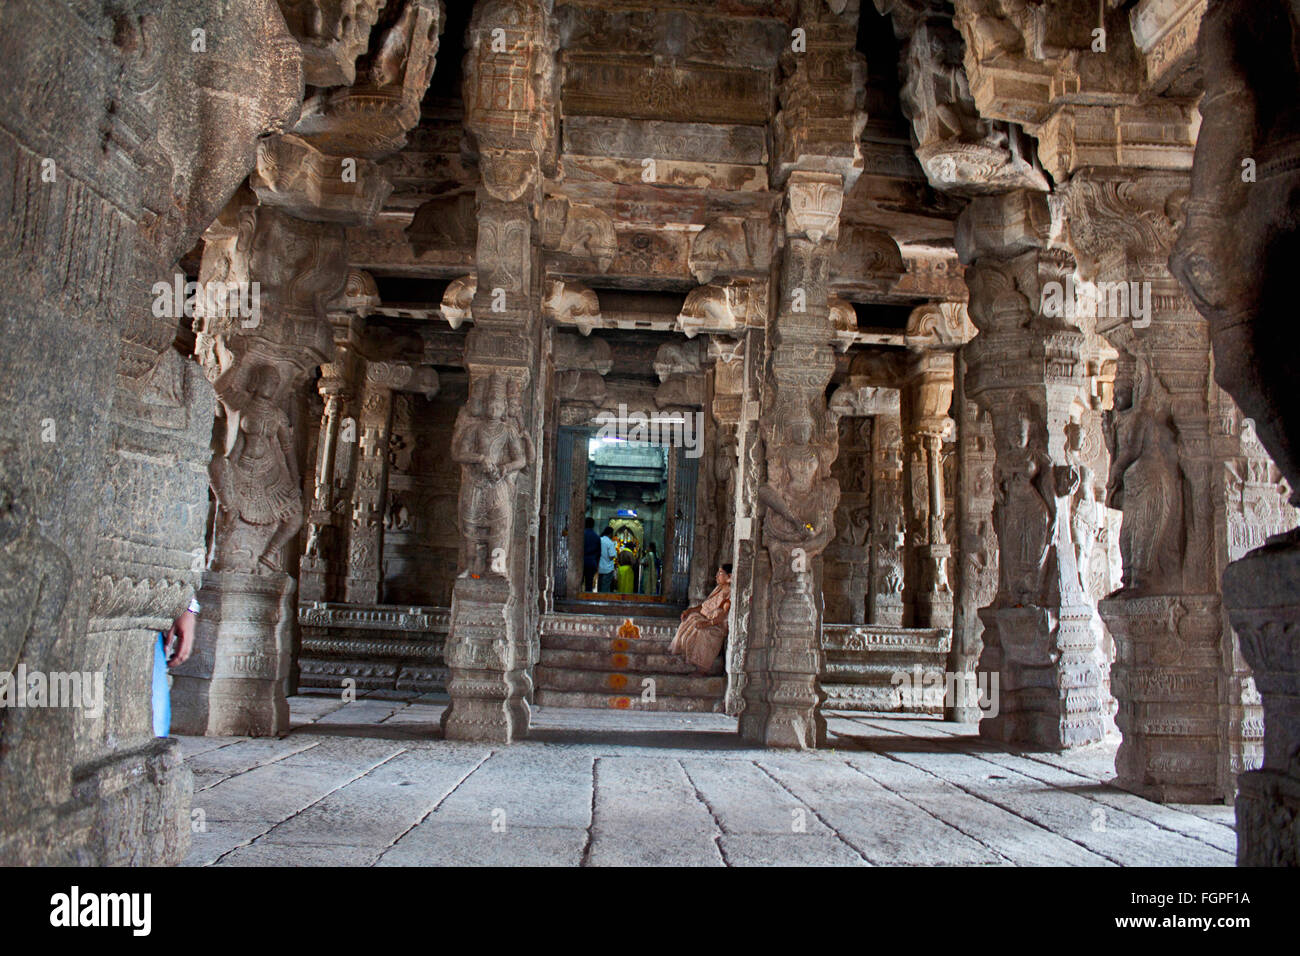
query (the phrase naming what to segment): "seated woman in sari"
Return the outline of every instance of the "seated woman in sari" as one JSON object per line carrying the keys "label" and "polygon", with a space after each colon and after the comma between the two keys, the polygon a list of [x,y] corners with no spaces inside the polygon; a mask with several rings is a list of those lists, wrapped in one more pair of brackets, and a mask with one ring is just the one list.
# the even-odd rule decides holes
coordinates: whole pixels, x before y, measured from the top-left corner
{"label": "seated woman in sari", "polygon": [[696,667],[698,673],[707,674],[726,642],[729,624],[728,619],[731,603],[730,587],[732,566],[726,563],[718,571],[715,579],[717,586],[701,605],[689,608],[682,614],[681,623],[670,646],[670,652],[683,657]]}

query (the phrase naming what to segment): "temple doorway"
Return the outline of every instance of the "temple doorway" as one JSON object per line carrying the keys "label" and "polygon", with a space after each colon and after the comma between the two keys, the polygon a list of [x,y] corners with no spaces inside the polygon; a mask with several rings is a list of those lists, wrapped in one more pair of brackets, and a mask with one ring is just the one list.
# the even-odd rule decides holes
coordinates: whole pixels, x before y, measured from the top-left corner
{"label": "temple doorway", "polygon": [[[687,604],[694,533],[698,459],[669,444],[611,436],[594,426],[577,426],[558,429],[555,474],[554,596],[557,609],[615,611],[624,607],[630,613],[670,612]],[[614,576],[601,587],[599,577],[590,573],[586,535],[588,517],[597,536],[611,528],[616,551]]]}

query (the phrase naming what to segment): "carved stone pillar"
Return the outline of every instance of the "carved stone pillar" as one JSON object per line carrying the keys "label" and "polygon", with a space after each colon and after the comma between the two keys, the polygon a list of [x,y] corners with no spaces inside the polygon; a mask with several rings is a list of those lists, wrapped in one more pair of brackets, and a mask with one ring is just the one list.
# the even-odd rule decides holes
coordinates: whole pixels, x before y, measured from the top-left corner
{"label": "carved stone pillar", "polygon": [[760,327],[747,329],[735,355],[739,390],[737,416],[737,466],[733,491],[734,537],[732,556],[732,605],[729,638],[726,649],[728,681],[725,703],[726,713],[738,715],[745,708],[750,680],[749,647],[758,633],[753,604],[758,559],[761,553],[756,536],[758,489],[762,483],[763,467],[759,414],[768,385],[765,372],[767,360],[766,314]]}
{"label": "carved stone pillar", "polygon": [[350,495],[358,438],[356,406],[366,366],[360,355],[367,310],[380,302],[374,280],[366,272],[350,271],[342,298],[329,306],[334,343],[333,361],[323,364],[317,385],[323,404],[317,449],[314,483],[299,576],[299,603],[337,601],[342,597],[347,569],[346,553]]}
{"label": "carved stone pillar", "polygon": [[[996,456],[991,416],[967,397],[965,357],[958,354],[954,407],[957,419],[959,492],[957,496],[960,562],[956,571],[957,593],[954,612],[952,649],[949,660],[950,671],[957,674],[974,673],[981,654],[983,627],[978,610],[994,601],[998,588],[998,543],[994,528],[994,476]],[[982,717],[976,701],[960,700],[945,712],[946,719],[962,722],[976,722]]]}
{"label": "carved stone pillar", "polygon": [[372,604],[381,601],[382,580],[383,520],[387,492],[389,435],[392,413],[392,389],[374,381],[368,370],[360,399],[357,423],[357,455],[348,529],[347,571],[344,599],[347,603]]}
{"label": "carved stone pillar", "polygon": [[471,309],[474,325],[466,343],[465,362],[470,378],[470,399],[457,418],[451,455],[462,467],[460,510],[462,542],[461,571],[453,590],[450,632],[445,648],[451,701],[441,720],[446,738],[508,743],[528,733],[536,639],[538,521],[541,473],[535,458],[543,436],[544,393],[550,387],[549,330],[542,321],[543,276],[539,267],[541,178],[554,162],[554,26],[545,3],[492,0],[476,5],[469,31],[465,67],[466,126],[478,144],[482,185],[478,193],[477,274]]}
{"label": "carved stone pillar", "polygon": [[895,626],[903,626],[907,609],[904,600],[906,526],[903,499],[903,436],[900,412],[896,410],[876,415],[873,432],[872,481],[871,587],[868,606],[868,623]]}
{"label": "carved stone pillar", "polygon": [[428,397],[436,395],[438,388],[436,372],[430,368],[415,369],[408,363],[366,360],[356,426],[357,449],[349,508],[347,567],[344,593],[346,603],[369,604],[380,603],[383,599],[384,516],[387,505],[393,398],[395,390],[419,391]]}
{"label": "carved stone pillar", "polygon": [[[1257,434],[1292,489],[1300,487],[1300,420],[1295,404],[1294,250],[1298,247],[1294,200],[1300,180],[1300,137],[1294,110],[1276,108],[1280,98],[1291,97],[1300,81],[1294,38],[1300,29],[1300,12],[1281,0],[1212,0],[1201,23],[1197,49],[1206,87],[1185,224],[1170,265],[1209,323],[1215,358],[1215,379],[1255,423]],[[1240,776],[1237,802],[1238,862],[1250,865],[1300,865],[1300,601],[1300,541],[1293,530],[1229,565],[1223,576],[1224,601],[1262,699],[1264,714],[1264,766]]]}
{"label": "carved stone pillar", "polygon": [[241,194],[208,232],[200,281],[236,281],[259,284],[258,306],[250,316],[205,313],[199,318],[197,352],[214,385],[224,416],[224,440],[208,471],[218,505],[211,559],[199,599],[205,610],[200,616],[194,657],[174,672],[173,723],[179,733],[222,735],[274,735],[288,728],[288,708],[285,694],[295,623],[296,536],[304,521],[297,424],[284,410],[310,373],[333,352],[324,305],[342,291],[347,276],[342,226],[299,220],[275,208],[253,205],[250,197]]}
{"label": "carved stone pillar", "polygon": [[[225,440],[209,471],[218,506],[209,574],[205,578],[196,655],[177,675],[174,697],[175,725],[183,733],[274,735],[287,727],[286,681],[296,628],[297,536],[307,510],[297,472],[302,441],[284,409],[315,367],[334,356],[327,307],[344,290],[349,277],[344,250],[344,226],[372,221],[391,190],[374,161],[401,147],[419,117],[419,102],[431,78],[442,20],[441,0],[400,0],[379,11],[367,5],[333,24],[328,10],[304,16],[297,4],[289,17],[308,51],[312,77],[327,82],[353,75],[354,85],[315,89],[291,133],[258,143],[256,171],[207,234],[200,279],[256,283],[260,293],[254,315],[204,314],[197,325],[196,353],[214,382],[227,424]],[[354,60],[363,49],[367,51],[358,71]]]}
{"label": "carved stone pillar", "polygon": [[[1071,231],[1088,279],[1098,278],[1098,327],[1123,356],[1117,381],[1108,496],[1124,513],[1121,535],[1124,587],[1100,603],[1101,612],[1118,644],[1111,684],[1119,705],[1117,723],[1123,737],[1116,760],[1118,784],[1156,799],[1189,802],[1232,800],[1232,753],[1240,753],[1230,711],[1241,706],[1244,683],[1232,675],[1236,641],[1223,615],[1219,585],[1227,502],[1219,488],[1222,465],[1214,444],[1220,421],[1218,389],[1212,384],[1209,327],[1165,266],[1178,223],[1171,218],[1188,185],[1180,174],[1128,171],[1077,173],[1067,188]],[[1128,310],[1114,315],[1114,306],[1127,297]]]}
{"label": "carved stone pillar", "polygon": [[[925,507],[920,516],[922,535],[915,548],[914,557],[918,580],[914,594],[915,626],[947,628],[953,624],[953,596],[949,581],[948,563],[953,551],[945,533],[945,494],[943,480],[943,443],[952,433],[955,424],[949,416],[953,390],[954,355],[946,352],[926,352],[916,357],[906,385],[909,432],[914,435],[924,472],[913,477],[913,487],[924,487]],[[914,491],[906,497],[912,502]]]}
{"label": "carved stone pillar", "polygon": [[773,388],[761,425],[766,449],[767,481],[758,490],[760,541],[766,553],[756,572],[748,667],[751,676],[739,729],[747,739],[770,746],[812,748],[824,740],[820,685],[822,603],[820,597],[820,555],[834,537],[834,512],[839,496],[839,485],[829,472],[837,451],[835,420],[826,410],[825,389],[834,368],[826,281],[838,227],[843,184],[838,174],[795,172],[790,176],[786,197],[787,246],[781,267],[780,292],[769,370]]}
{"label": "carved stone pillar", "polygon": [[338,530],[334,517],[335,501],[334,479],[340,441],[349,434],[341,422],[349,397],[338,380],[324,377],[318,385],[324,405],[321,419],[314,490],[299,578],[299,600],[304,603],[328,601],[333,595],[329,570]]}
{"label": "carved stone pillar", "polygon": [[1071,537],[1071,499],[1080,478],[1067,453],[1066,434],[1072,410],[1087,399],[1087,339],[1080,327],[1041,311],[1045,282],[1061,280],[1074,264],[1046,250],[1052,222],[1042,194],[1019,192],[974,200],[958,222],[958,248],[967,264],[971,316],[980,333],[965,349],[967,394],[990,412],[996,448],[993,519],[999,543],[999,591],[992,604],[979,612],[985,627],[980,670],[1000,672],[999,714],[980,722],[981,735],[1002,741],[1066,748],[1092,743],[1103,736],[1097,620],[1080,587]]}

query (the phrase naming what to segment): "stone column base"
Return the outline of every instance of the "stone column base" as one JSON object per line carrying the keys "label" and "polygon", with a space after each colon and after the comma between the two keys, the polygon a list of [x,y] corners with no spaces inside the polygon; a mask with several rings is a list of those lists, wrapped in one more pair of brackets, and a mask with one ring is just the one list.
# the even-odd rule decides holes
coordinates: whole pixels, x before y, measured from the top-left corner
{"label": "stone column base", "polygon": [[191,841],[191,807],[193,778],[184,761],[179,741],[162,737],[132,752],[117,753],[92,766],[78,768],[73,781],[74,801],[91,806],[95,819],[89,851],[97,866],[178,865],[188,853]]}
{"label": "stone column base", "polygon": [[1100,706],[1100,674],[1093,654],[1096,644],[1093,609],[1065,607],[1059,615],[1040,606],[984,608],[979,613],[985,627],[985,645],[977,670],[1000,674],[997,714],[979,721],[980,736],[1003,743],[1039,746],[1056,751],[1084,746],[1104,739],[1104,722]]}
{"label": "stone column base", "polygon": [[817,680],[823,663],[821,650],[784,652],[768,648],[765,652],[767,665],[774,668],[765,675],[765,688],[761,705],[757,707],[747,706],[739,720],[739,730],[744,740],[766,747],[796,749],[815,749],[826,744],[826,723],[821,709],[826,697]]}
{"label": "stone column base", "polygon": [[193,776],[185,766],[178,741],[159,738],[136,750],[113,754],[98,761],[75,768],[71,799],[61,805],[37,807],[22,819],[9,821],[10,826],[0,838],[0,866],[133,866],[178,865],[188,853],[191,840],[190,811]]}
{"label": "stone column base", "polygon": [[1236,808],[1238,844],[1238,866],[1300,866],[1300,780],[1287,774],[1271,770],[1257,770],[1239,775]]}
{"label": "stone column base", "polygon": [[1264,719],[1264,768],[1238,776],[1237,816],[1238,826],[1238,862],[1243,865],[1300,865],[1300,645],[1300,529],[1272,539],[1267,544],[1229,565],[1224,574],[1224,599],[1244,657],[1251,668],[1262,700]]}
{"label": "stone column base", "polygon": [[1123,591],[1101,602],[1100,610],[1116,642],[1116,659],[1111,668],[1111,685],[1119,706],[1115,721],[1123,737],[1116,758],[1117,786],[1159,802],[1212,803],[1231,797],[1224,792],[1222,766],[1227,759],[1225,748],[1229,722],[1225,710],[1227,675],[1223,673],[1223,624],[1218,594],[1134,596]]}
{"label": "stone column base", "polygon": [[289,731],[289,709],[286,695],[295,611],[294,580],[284,573],[254,574],[228,571],[207,573],[198,598],[201,604],[194,657],[175,671],[172,690],[172,733],[217,736],[275,736]]}
{"label": "stone column base", "polygon": [[464,577],[457,579],[453,591],[450,632],[443,651],[449,671],[448,692],[452,700],[442,715],[441,725],[445,739],[508,744],[527,735],[530,726],[532,682],[527,669],[526,643],[519,640],[519,610],[508,580],[494,576],[479,579]]}

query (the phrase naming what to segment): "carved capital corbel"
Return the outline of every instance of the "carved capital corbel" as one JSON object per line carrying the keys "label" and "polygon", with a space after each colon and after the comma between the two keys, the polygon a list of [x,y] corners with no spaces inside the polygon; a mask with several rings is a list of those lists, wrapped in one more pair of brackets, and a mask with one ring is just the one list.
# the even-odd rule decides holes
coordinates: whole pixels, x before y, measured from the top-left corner
{"label": "carved capital corbel", "polygon": [[595,292],[579,282],[552,279],[547,281],[547,290],[542,305],[544,316],[557,325],[575,327],[585,336],[602,323],[599,301]]}
{"label": "carved capital corbel", "polygon": [[452,281],[445,290],[440,307],[442,316],[455,331],[468,319],[472,318],[472,303],[477,290],[477,276],[472,274]]}
{"label": "carved capital corbel", "polygon": [[839,219],[844,197],[843,178],[837,174],[797,170],[792,172],[786,186],[785,225],[787,237],[805,237],[816,244],[826,238],[833,242],[839,238]]}

